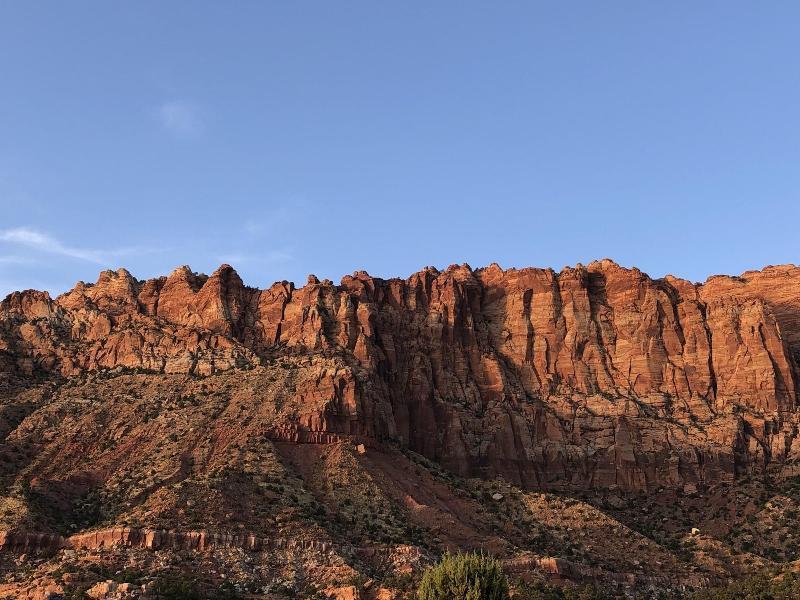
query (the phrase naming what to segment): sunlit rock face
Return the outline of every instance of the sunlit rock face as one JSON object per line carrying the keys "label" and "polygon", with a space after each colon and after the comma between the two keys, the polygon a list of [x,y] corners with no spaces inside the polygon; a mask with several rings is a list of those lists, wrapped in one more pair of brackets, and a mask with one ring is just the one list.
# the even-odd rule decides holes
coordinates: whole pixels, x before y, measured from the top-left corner
{"label": "sunlit rock face", "polygon": [[101,273],[95,285],[82,283],[56,300],[39,291],[11,293],[0,305],[0,370],[4,378],[22,381],[39,376],[77,377],[96,371],[128,369],[203,377],[224,371],[268,366],[287,357],[320,357],[326,360],[308,360],[287,395],[290,407],[269,431],[288,440],[321,441],[349,436],[409,447],[461,475],[498,476],[527,487],[621,487],[631,489],[693,485],[729,480],[746,471],[780,465],[797,456],[797,361],[800,356],[800,269],[793,266],[771,267],[737,277],[712,277],[703,286],[669,276],[658,280],[606,260],[556,272],[550,269],[453,266],[442,272],[429,267],[405,279],[382,280],[358,271],[337,285],[311,276],[303,288],[281,281],[264,290],[247,287],[228,264],[206,277],[181,266],[167,277],[140,282],[123,269]]}

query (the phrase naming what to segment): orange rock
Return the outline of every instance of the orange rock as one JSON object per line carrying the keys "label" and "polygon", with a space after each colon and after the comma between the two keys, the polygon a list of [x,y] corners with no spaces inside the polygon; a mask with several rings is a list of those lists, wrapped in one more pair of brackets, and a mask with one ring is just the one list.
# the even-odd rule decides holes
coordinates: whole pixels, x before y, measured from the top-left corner
{"label": "orange rock", "polygon": [[359,590],[354,586],[342,586],[344,587],[328,588],[323,591],[323,593],[326,597],[332,600],[361,600],[362,596]]}
{"label": "orange rock", "polygon": [[231,266],[223,265],[209,277],[181,267],[167,277],[141,282],[124,270],[102,272],[95,284],[81,284],[54,300],[41,291],[14,292],[0,304],[0,368],[8,378],[49,371],[71,377],[90,371],[122,368],[199,375],[262,364],[283,356],[335,356],[341,358],[341,369],[309,370],[296,382],[295,397],[304,408],[297,418],[273,425],[274,438],[322,444],[349,436],[379,441],[389,437],[463,475],[498,475],[527,487],[556,485],[644,487],[696,485],[733,478],[735,470],[769,460],[781,461],[800,452],[796,439],[798,360],[800,353],[800,268],[785,265],[733,277],[712,277],[703,286],[669,276],[658,280],[606,260],[561,270],[483,268],[455,265],[442,272],[429,267],[405,279],[382,280],[358,271],[337,286],[312,276],[302,289],[283,281],[263,290],[246,287]]}

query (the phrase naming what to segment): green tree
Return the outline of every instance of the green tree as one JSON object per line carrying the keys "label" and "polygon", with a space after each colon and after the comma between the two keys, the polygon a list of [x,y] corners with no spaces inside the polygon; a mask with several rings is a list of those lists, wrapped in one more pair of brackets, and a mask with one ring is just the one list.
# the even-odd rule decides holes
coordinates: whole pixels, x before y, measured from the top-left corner
{"label": "green tree", "polygon": [[477,553],[457,554],[447,553],[437,565],[428,568],[424,573],[418,591],[418,600],[507,600],[509,596],[509,589],[506,577],[498,561],[485,555]]}

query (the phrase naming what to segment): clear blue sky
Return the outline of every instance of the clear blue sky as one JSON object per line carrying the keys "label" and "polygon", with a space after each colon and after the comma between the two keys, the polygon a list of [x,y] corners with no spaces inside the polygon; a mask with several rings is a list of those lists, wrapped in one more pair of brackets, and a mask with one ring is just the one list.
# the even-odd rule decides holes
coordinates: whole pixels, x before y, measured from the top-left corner
{"label": "clear blue sky", "polygon": [[360,268],[379,276],[406,276],[426,265],[564,266],[607,256],[660,277],[668,272],[694,279],[800,260],[797,229],[800,221],[800,2],[160,2],[19,2],[0,3],[0,294],[29,286],[61,292],[79,279],[93,282],[102,268],[125,266],[140,278],[166,273],[182,263],[208,273],[224,261],[234,265],[250,285],[266,286],[281,278],[303,283],[308,272],[335,280]]}

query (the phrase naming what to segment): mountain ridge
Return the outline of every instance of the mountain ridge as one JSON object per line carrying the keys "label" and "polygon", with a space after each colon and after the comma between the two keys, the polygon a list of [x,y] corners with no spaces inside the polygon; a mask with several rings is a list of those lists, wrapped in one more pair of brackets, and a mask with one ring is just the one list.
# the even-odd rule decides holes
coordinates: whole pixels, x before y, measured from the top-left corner
{"label": "mountain ridge", "polygon": [[[651,402],[657,413],[668,400],[684,402],[683,412],[704,420],[721,415],[740,405],[766,415],[794,414],[797,397],[797,357],[800,350],[800,269],[791,266],[773,267],[733,277],[714,277],[702,286],[671,277],[654,280],[637,269],[625,269],[608,259],[555,272],[551,269],[501,269],[496,265],[474,270],[465,265],[453,265],[443,272],[428,267],[405,280],[373,278],[360,270],[337,285],[311,277],[301,289],[282,281],[262,290],[246,287],[232,266],[223,265],[208,277],[181,266],[168,276],[138,282],[125,270],[102,272],[95,284],[80,283],[54,300],[39,292],[13,293],[0,304],[6,323],[13,317],[40,320],[6,328],[4,351],[16,355],[22,370],[55,370],[68,377],[90,369],[139,368],[160,372],[207,374],[231,368],[256,366],[283,352],[344,353],[347,375],[332,387],[332,409],[306,416],[308,429],[330,427],[332,433],[361,432],[405,440],[431,459],[442,460],[463,475],[475,469],[456,462],[476,448],[454,439],[438,448],[426,447],[432,407],[454,397],[476,414],[487,407],[577,396],[593,398],[598,410],[618,414],[618,406],[601,406],[604,396]],[[360,418],[356,407],[368,404],[391,417]],[[354,368],[381,390],[373,399],[354,375]],[[517,460],[520,453],[506,447],[496,461]],[[498,437],[487,441],[493,446],[519,442],[516,430],[508,441]],[[435,426],[438,431],[463,430],[463,422]],[[520,411],[502,416],[512,431]],[[402,407],[397,390],[417,404]],[[426,413],[426,417],[408,420],[409,411]],[[734,438],[743,434],[737,429],[719,434]],[[759,441],[777,445],[776,436],[766,436]],[[452,410],[437,419],[452,419]],[[735,441],[729,459],[735,463]]]}
{"label": "mountain ridge", "polygon": [[[168,276],[140,281],[125,270],[103,271],[95,284],[82,283],[55,298],[38,291],[14,292],[0,304],[0,494],[0,530],[20,547],[36,547],[36,540],[105,539],[105,531],[154,530],[192,538],[196,532],[287,540],[286,549],[319,543],[330,556],[305,556],[309,572],[294,575],[299,590],[320,578],[333,582],[362,572],[388,573],[387,556],[410,573],[444,549],[487,549],[533,580],[592,581],[613,588],[654,584],[675,591],[800,557],[800,548],[784,543],[800,501],[793,483],[800,470],[800,411],[797,406],[800,348],[800,268],[788,265],[709,279],[702,285],[669,276],[659,279],[605,260],[563,269],[429,268],[402,279],[376,279],[359,270],[337,284],[311,276],[303,287],[280,281],[265,289],[247,287],[229,264],[206,276],[181,266]],[[108,533],[110,543],[137,557],[142,545]],[[224,571],[230,553],[248,549],[209,549]],[[697,546],[691,559],[676,553],[673,544]],[[638,552],[657,565],[644,574]],[[237,554],[236,570],[251,560]],[[99,548],[82,549],[87,561]],[[701,538],[689,533],[700,524]]]}

